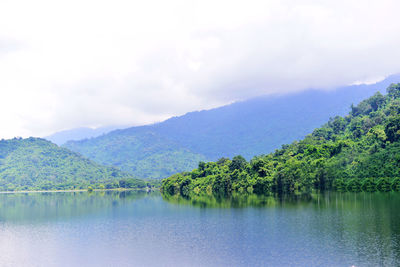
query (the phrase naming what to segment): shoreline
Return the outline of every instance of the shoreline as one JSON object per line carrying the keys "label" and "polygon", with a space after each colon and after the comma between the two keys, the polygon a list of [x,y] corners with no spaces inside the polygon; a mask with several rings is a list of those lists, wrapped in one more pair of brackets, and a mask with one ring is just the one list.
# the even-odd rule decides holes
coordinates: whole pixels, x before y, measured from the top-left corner
{"label": "shoreline", "polygon": [[[76,192],[88,192],[88,190],[86,189],[73,189],[69,190],[34,190],[14,191],[0,191],[0,194],[7,194],[26,193],[50,193],[71,192],[69,193]],[[141,191],[150,192],[155,190],[149,190],[143,189],[145,190],[140,189],[130,188],[116,188],[112,189],[93,189],[92,192],[96,192],[115,191]]]}

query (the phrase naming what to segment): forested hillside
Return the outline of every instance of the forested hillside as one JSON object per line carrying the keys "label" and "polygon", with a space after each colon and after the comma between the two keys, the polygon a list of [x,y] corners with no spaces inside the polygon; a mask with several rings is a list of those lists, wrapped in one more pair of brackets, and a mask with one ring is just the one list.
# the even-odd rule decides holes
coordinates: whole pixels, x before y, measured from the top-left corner
{"label": "forested hillside", "polygon": [[194,153],[176,143],[165,138],[154,132],[148,131],[143,128],[143,131],[133,133],[129,133],[125,131],[115,131],[103,136],[96,138],[75,142],[68,142],[66,147],[72,150],[80,153],[93,160],[102,164],[114,166],[124,171],[131,173],[140,178],[161,178],[183,170],[193,169],[200,161],[207,160],[205,156]]}
{"label": "forested hillside", "polygon": [[288,145],[284,145],[273,153],[254,157],[248,162],[241,156],[236,156],[232,159],[222,158],[216,162],[205,163],[201,162],[195,170],[174,175],[162,182],[162,191],[166,194],[174,195],[179,194],[185,196],[207,194],[254,193],[308,191],[312,189],[330,189],[356,191],[364,190],[369,191],[382,190],[380,191],[400,190],[400,84],[392,84],[387,90],[385,97],[379,92],[355,106],[352,105],[350,113],[344,117],[337,116],[331,119],[322,127],[316,129],[302,140]]}
{"label": "forested hillside", "polygon": [[239,154],[250,160],[254,155],[271,152],[283,144],[304,138],[307,134],[327,121],[331,116],[344,115],[349,111],[349,106],[362,100],[387,87],[390,83],[400,81],[400,75],[392,76],[377,84],[349,86],[330,91],[310,90],[294,94],[260,97],[210,110],[189,113],[183,116],[173,118],[157,124],[117,130],[96,138],[69,142],[64,146],[101,164],[115,166],[140,178],[164,178],[177,172],[189,171],[195,168],[200,160],[205,161],[216,160],[221,157],[232,157]]}
{"label": "forested hillside", "polygon": [[120,187],[119,182],[126,184],[126,181],[134,182],[136,186],[144,188],[145,184],[142,180],[133,179],[131,174],[124,173],[112,167],[106,167],[95,163],[87,159],[76,153],[60,147],[46,140],[38,138],[29,138],[25,139],[17,138],[0,141],[0,190],[12,191],[15,190],[39,190],[62,189],[78,189],[87,188],[89,185],[95,188],[101,186],[101,184],[105,187]]}

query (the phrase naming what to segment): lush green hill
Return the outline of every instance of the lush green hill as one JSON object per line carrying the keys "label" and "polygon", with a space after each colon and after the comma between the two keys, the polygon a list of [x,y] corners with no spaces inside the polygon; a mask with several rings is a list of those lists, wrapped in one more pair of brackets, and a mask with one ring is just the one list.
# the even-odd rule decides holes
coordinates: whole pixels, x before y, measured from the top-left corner
{"label": "lush green hill", "polygon": [[144,129],[136,133],[128,133],[125,131],[115,131],[109,134],[99,137],[76,142],[68,142],[67,147],[84,155],[99,163],[117,167],[122,170],[132,173],[136,176],[143,178],[161,178],[183,170],[191,169],[199,163],[197,162],[206,160],[206,157],[199,154],[194,153],[174,142],[169,140],[150,130]]}
{"label": "lush green hill", "polygon": [[308,191],[312,189],[331,189],[357,191],[361,190],[370,191],[379,190],[383,191],[400,190],[400,84],[393,84],[387,90],[386,97],[379,93],[363,101],[357,106],[352,105],[350,114],[344,117],[331,118],[323,127],[316,129],[302,140],[283,147],[271,154],[254,157],[249,163],[242,156],[236,156],[231,160],[223,158],[216,162],[200,163],[197,169],[189,172],[174,175],[167,179],[163,180],[162,189],[165,194],[179,194],[185,196],[207,194],[229,194],[233,192],[242,193],[246,192],[253,193]]}
{"label": "lush green hill", "polygon": [[106,184],[112,184],[112,187],[119,187],[118,181],[133,177],[132,175],[124,173],[112,167],[105,167],[91,161],[74,152],[56,145],[46,140],[38,138],[29,138],[25,139],[17,138],[0,141],[0,190],[32,190],[67,189],[86,188],[90,185],[94,187],[98,187],[100,183]]}
{"label": "lush green hill", "polygon": [[176,172],[193,170],[197,165],[199,160],[209,161],[216,160],[221,157],[231,157],[241,153],[247,160],[255,155],[272,152],[283,144],[304,138],[307,134],[327,121],[330,117],[347,113],[351,104],[356,103],[387,87],[392,81],[400,81],[400,76],[393,76],[377,84],[352,86],[335,89],[330,91],[310,90],[294,94],[261,97],[206,111],[192,112],[180,117],[175,117],[158,124],[117,130],[96,138],[79,141],[68,142],[65,146],[99,163],[114,166],[131,173],[140,178],[164,178]]}

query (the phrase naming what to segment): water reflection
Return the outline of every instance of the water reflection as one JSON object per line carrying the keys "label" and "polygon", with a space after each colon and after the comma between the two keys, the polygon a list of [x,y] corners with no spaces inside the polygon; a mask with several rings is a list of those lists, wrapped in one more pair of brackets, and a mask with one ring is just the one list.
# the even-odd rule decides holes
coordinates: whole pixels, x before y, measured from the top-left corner
{"label": "water reflection", "polygon": [[173,196],[163,195],[163,199],[171,203],[182,205],[190,205],[199,207],[204,208],[234,208],[257,207],[270,207],[286,205],[291,204],[295,205],[299,203],[307,203],[313,201],[313,195],[309,193],[302,194],[271,194],[267,195],[245,194],[233,194],[229,196],[214,196],[216,195],[209,196],[207,195],[190,197],[184,197],[175,195]]}
{"label": "water reflection", "polygon": [[380,192],[361,192],[357,193],[347,192],[324,192],[322,193],[283,194],[258,195],[254,194],[249,194],[243,195],[239,194],[235,194],[228,196],[208,196],[208,195],[189,197],[184,197],[175,195],[171,196],[165,195],[162,196],[164,200],[170,203],[180,205],[189,205],[204,208],[235,208],[258,207],[293,207],[298,208],[304,206],[312,206],[316,208],[355,208],[363,209],[369,206],[380,210],[397,209],[393,203],[400,203],[400,192],[390,192],[386,193]]}
{"label": "water reflection", "polygon": [[[379,192],[371,193],[363,192],[355,193],[326,192],[322,194],[280,195],[259,196],[255,195],[235,195],[228,197],[200,196],[192,198],[172,197],[163,197],[166,201],[174,205],[183,207],[190,206],[208,210],[220,209],[225,210],[239,209],[241,213],[255,212],[260,217],[254,225],[266,223],[266,227],[258,229],[260,232],[269,229],[264,241],[276,244],[284,243],[285,247],[279,248],[278,252],[284,251],[293,258],[283,256],[273,263],[282,266],[284,262],[288,265],[317,266],[400,266],[400,192],[383,193]],[[278,231],[279,235],[274,236]]]}
{"label": "water reflection", "polygon": [[400,193],[342,193],[328,192],[320,194],[258,196],[254,195],[223,197],[198,197],[190,199],[176,197],[162,198],[159,193],[149,194],[142,192],[112,192],[103,192],[8,194],[0,194],[0,265],[7,266],[215,266],[400,266]]}
{"label": "water reflection", "polygon": [[57,219],[65,219],[104,212],[112,209],[122,204],[136,200],[145,197],[148,193],[137,191],[98,191],[96,192],[57,192],[35,193],[26,193],[0,194],[0,222],[31,222],[45,221]]}

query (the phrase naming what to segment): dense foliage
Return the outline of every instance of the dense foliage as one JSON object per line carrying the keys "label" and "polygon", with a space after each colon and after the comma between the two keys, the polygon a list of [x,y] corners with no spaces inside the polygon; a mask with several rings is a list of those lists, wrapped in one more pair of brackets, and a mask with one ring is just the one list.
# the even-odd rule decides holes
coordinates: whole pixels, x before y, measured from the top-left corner
{"label": "dense foliage", "polygon": [[81,189],[86,189],[89,185],[93,188],[116,188],[120,187],[129,188],[143,188],[147,186],[147,183],[141,180],[135,179],[130,174],[124,173],[112,167],[104,167],[89,160],[76,153],[60,147],[46,140],[37,138],[15,138],[13,139],[0,141],[0,191],[28,190]]}
{"label": "dense foliage", "polygon": [[162,190],[165,194],[185,196],[207,194],[230,194],[234,192],[244,192],[260,194],[268,192],[286,192],[334,189],[344,191],[378,191],[400,190],[400,84],[392,84],[387,90],[387,95],[383,96],[379,92],[355,106],[352,105],[350,114],[344,117],[333,117],[323,127],[316,129],[302,140],[285,146],[271,154],[254,157],[249,163],[241,156],[236,156],[232,159],[222,158],[216,162],[200,162],[197,169],[190,172],[180,173],[162,181]]}
{"label": "dense foliage", "polygon": [[379,84],[352,86],[330,91],[324,91],[310,90],[294,94],[260,97],[209,110],[189,113],[183,116],[175,117],[160,123],[115,131],[99,137],[86,140],[69,142],[65,146],[101,164],[112,166],[131,173],[140,178],[165,178],[175,173],[195,169],[199,161],[214,161],[223,156],[232,157],[239,154],[249,159],[255,155],[272,152],[283,144],[289,143],[303,138],[314,129],[324,123],[332,116],[346,114],[351,103],[357,103],[370,96],[380,88],[386,88],[393,80],[400,81],[399,77],[393,76],[383,81]]}
{"label": "dense foliage", "polygon": [[192,169],[200,161],[205,160],[204,156],[193,153],[182,147],[177,143],[170,141],[151,131],[144,130],[143,132],[132,134],[121,133],[119,130],[100,137],[73,142],[68,142],[65,146],[70,149],[79,153],[101,164],[113,166],[141,178],[162,178],[183,170]]}

